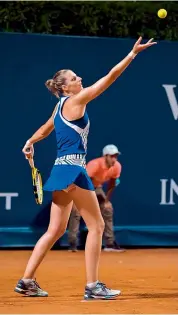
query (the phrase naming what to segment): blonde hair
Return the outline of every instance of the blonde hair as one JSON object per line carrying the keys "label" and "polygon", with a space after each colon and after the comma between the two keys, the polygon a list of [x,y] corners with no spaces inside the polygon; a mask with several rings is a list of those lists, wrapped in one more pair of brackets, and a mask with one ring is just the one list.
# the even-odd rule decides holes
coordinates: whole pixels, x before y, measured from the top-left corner
{"label": "blonde hair", "polygon": [[64,69],[59,71],[53,76],[53,78],[46,81],[45,84],[45,85],[52,94],[54,94],[58,99],[63,92],[62,87],[62,86],[65,82],[65,78],[64,74],[68,71],[70,70]]}

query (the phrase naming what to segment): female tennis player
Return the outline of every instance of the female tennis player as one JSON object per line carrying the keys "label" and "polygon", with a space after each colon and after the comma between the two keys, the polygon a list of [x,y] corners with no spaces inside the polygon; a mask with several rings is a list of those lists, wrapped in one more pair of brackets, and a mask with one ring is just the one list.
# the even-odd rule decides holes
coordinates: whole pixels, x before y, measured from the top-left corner
{"label": "female tennis player", "polygon": [[135,44],[131,52],[106,75],[94,84],[86,88],[82,88],[82,79],[70,70],[62,70],[57,72],[54,77],[46,82],[46,87],[60,100],[55,108],[51,117],[44,125],[40,127],[26,143],[23,149],[26,158],[32,157],[34,153],[33,144],[45,138],[55,129],[57,144],[57,156],[49,178],[44,186],[44,190],[52,191],[52,202],[49,227],[47,231],[40,239],[37,243],[28,262],[24,275],[18,282],[15,288],[15,292],[30,296],[48,296],[48,293],[40,288],[39,284],[35,280],[35,273],[38,267],[47,253],[53,245],[65,232],[72,207],[73,201],[88,227],[88,233],[85,250],[86,272],[86,283],[84,299],[112,299],[116,297],[121,293],[120,290],[114,290],[107,288],[107,286],[98,280],[98,270],[104,224],[94,189],[93,185],[85,169],[85,160],[87,148],[87,140],[89,129],[89,121],[86,109],[86,105],[106,90],[122,73],[129,65],[138,53],[151,46],[157,43],[150,39],[146,44],[141,44],[142,38],[140,37]]}

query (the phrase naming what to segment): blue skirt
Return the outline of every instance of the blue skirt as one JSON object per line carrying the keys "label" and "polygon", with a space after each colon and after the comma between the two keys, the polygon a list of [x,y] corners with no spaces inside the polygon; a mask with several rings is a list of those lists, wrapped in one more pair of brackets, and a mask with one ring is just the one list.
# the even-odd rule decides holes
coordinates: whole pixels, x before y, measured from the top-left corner
{"label": "blue skirt", "polygon": [[54,165],[53,167],[49,178],[43,187],[43,190],[48,191],[60,191],[68,188],[71,184],[75,184],[81,188],[94,191],[95,190],[91,180],[86,171],[83,167],[74,165]]}

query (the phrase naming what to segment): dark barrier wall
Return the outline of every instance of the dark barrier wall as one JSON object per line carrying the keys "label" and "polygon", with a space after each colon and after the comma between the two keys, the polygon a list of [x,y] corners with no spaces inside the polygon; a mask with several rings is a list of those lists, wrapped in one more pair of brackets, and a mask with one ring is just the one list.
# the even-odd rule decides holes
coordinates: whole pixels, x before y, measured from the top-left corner
{"label": "dark barrier wall", "polygon": [[[178,145],[177,141],[178,127],[178,42],[159,42],[159,44],[140,54],[122,76],[101,96],[89,104],[88,109],[91,125],[88,147],[88,160],[99,156],[103,147],[107,144],[114,143],[122,153],[120,160],[123,166],[120,186],[115,190],[113,197],[115,228],[118,240],[125,245],[178,245]],[[20,34],[1,34],[0,35],[0,104],[1,108],[0,123],[1,150],[0,211],[0,246],[32,246],[36,241],[48,224],[51,195],[45,192],[44,205],[40,207],[36,205],[33,197],[31,181],[31,171],[21,151],[23,145],[36,129],[48,119],[51,114],[56,103],[56,99],[45,89],[44,82],[62,67],[71,69],[81,76],[86,87],[104,75],[132,49],[133,40],[75,37],[51,36]],[[43,175],[43,182],[47,179],[56,155],[55,135],[53,132],[48,138],[35,145],[35,160]],[[60,243],[66,245],[67,239],[65,235]]]}

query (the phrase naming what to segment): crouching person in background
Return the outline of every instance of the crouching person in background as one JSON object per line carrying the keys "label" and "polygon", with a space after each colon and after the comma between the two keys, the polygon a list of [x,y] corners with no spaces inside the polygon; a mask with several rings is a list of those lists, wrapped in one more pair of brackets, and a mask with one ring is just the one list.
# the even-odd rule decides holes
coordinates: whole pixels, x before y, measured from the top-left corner
{"label": "crouching person in background", "polygon": [[[115,251],[120,252],[125,251],[116,243],[113,230],[113,208],[112,204],[110,200],[112,192],[116,186],[120,183],[121,164],[117,160],[118,156],[120,153],[115,145],[108,145],[103,148],[103,156],[99,158],[94,159],[89,162],[86,167],[88,174],[92,180],[99,203],[102,215],[105,223],[105,227],[103,235],[104,236],[105,246],[104,251]],[[77,251],[77,238],[79,230],[80,222],[80,214],[74,205],[71,213],[68,228],[68,232],[69,250],[75,252]],[[102,187],[104,183],[107,183],[108,185],[107,193],[105,194]]]}

